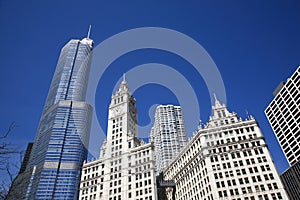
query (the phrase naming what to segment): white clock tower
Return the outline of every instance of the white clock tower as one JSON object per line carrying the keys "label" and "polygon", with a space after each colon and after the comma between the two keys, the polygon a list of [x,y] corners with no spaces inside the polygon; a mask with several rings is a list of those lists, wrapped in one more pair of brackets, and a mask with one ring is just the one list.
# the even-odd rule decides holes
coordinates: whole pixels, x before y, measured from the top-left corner
{"label": "white clock tower", "polygon": [[102,145],[99,159],[83,165],[80,189],[80,199],[123,200],[134,200],[138,199],[149,200],[157,200],[156,188],[155,167],[153,148],[153,144],[144,142],[138,139],[138,131],[136,101],[130,92],[124,76],[122,81],[117,91],[112,96],[108,116],[107,140]]}
{"label": "white clock tower", "polygon": [[122,149],[126,151],[127,150],[137,145],[136,143],[136,139],[138,135],[137,113],[136,104],[136,100],[129,91],[128,84],[127,84],[124,76],[119,88],[114,95],[112,95],[111,103],[109,107],[108,122],[107,141],[111,141],[112,145],[116,145],[117,140],[122,139],[120,144],[122,145]]}

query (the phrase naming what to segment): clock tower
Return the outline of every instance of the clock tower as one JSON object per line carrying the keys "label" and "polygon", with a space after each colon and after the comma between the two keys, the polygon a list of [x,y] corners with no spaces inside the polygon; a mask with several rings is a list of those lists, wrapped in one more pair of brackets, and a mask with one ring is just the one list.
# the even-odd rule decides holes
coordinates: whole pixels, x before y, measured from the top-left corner
{"label": "clock tower", "polygon": [[124,76],[122,81],[116,92],[112,95],[108,113],[107,140],[102,144],[99,159],[84,164],[82,170],[80,199],[90,199],[90,198],[102,200],[131,200],[140,199],[157,200],[154,153],[153,149],[154,147],[152,143],[146,143],[138,138],[138,131],[136,101],[130,92]]}
{"label": "clock tower", "polygon": [[109,108],[108,118],[107,141],[115,146],[116,139],[119,138],[119,143],[121,143],[124,150],[128,148],[134,147],[135,145],[134,139],[138,137],[137,110],[136,105],[136,101],[132,94],[129,92],[129,88],[124,75],[123,80],[120,85],[117,91],[112,95],[111,102]]}

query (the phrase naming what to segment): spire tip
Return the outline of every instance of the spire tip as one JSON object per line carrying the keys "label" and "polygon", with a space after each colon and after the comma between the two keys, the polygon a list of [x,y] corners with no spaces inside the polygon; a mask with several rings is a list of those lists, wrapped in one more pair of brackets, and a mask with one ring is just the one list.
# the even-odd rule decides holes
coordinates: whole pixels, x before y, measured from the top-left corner
{"label": "spire tip", "polygon": [[213,93],[214,99],[216,102],[217,100],[217,98],[215,93]]}
{"label": "spire tip", "polygon": [[127,74],[123,73],[123,82],[126,82],[126,75]]}
{"label": "spire tip", "polygon": [[88,39],[90,39],[91,26],[90,24],[87,36]]}
{"label": "spire tip", "polygon": [[214,93],[213,92],[214,100],[215,105],[218,105],[216,104],[220,105],[220,103],[218,99],[217,98],[216,94]]}

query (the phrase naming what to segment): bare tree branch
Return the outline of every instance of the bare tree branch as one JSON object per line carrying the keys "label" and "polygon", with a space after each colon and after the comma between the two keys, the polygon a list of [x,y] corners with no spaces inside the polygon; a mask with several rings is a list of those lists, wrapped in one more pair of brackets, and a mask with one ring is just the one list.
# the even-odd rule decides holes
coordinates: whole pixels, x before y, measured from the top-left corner
{"label": "bare tree branch", "polygon": [[13,175],[11,171],[11,169],[9,163],[7,163],[6,167],[6,171],[9,177],[11,183],[13,180]]}
{"label": "bare tree branch", "polygon": [[0,199],[5,199],[6,196],[8,192],[9,186],[5,181],[2,181],[0,184]]}
{"label": "bare tree branch", "polygon": [[11,164],[10,161],[11,156],[15,154],[19,154],[20,156],[21,163],[22,163],[22,158],[23,152],[19,150],[18,149],[16,145],[8,141],[7,140],[9,135],[17,126],[15,122],[12,122],[5,133],[3,134],[0,133],[0,170],[6,171],[7,176],[8,180],[3,179],[0,184],[0,199],[5,199],[5,198],[9,191],[9,189],[15,177],[18,173],[20,166],[20,164],[18,163]]}
{"label": "bare tree branch", "polygon": [[0,134],[0,170],[6,170],[5,164],[6,164],[12,154],[15,154],[20,153],[20,152],[15,145],[10,142],[9,142],[6,140],[8,136],[12,131],[13,129],[17,127],[16,123],[14,122],[12,122],[9,127],[5,134],[3,135]]}
{"label": "bare tree branch", "polygon": [[0,136],[0,139],[7,138],[7,137],[12,130],[17,127],[16,123],[14,122],[12,122],[9,127],[7,131],[4,135]]}

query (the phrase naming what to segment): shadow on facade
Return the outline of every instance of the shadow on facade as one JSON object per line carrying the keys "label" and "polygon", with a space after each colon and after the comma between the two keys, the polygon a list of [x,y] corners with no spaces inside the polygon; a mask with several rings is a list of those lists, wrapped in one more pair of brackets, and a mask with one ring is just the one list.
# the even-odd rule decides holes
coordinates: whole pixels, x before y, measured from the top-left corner
{"label": "shadow on facade", "polygon": [[168,195],[166,194],[172,194],[172,200],[175,200],[176,186],[174,181],[172,180],[164,180],[164,176],[162,171],[156,178],[157,182],[157,187],[158,199],[161,200],[168,200]]}

